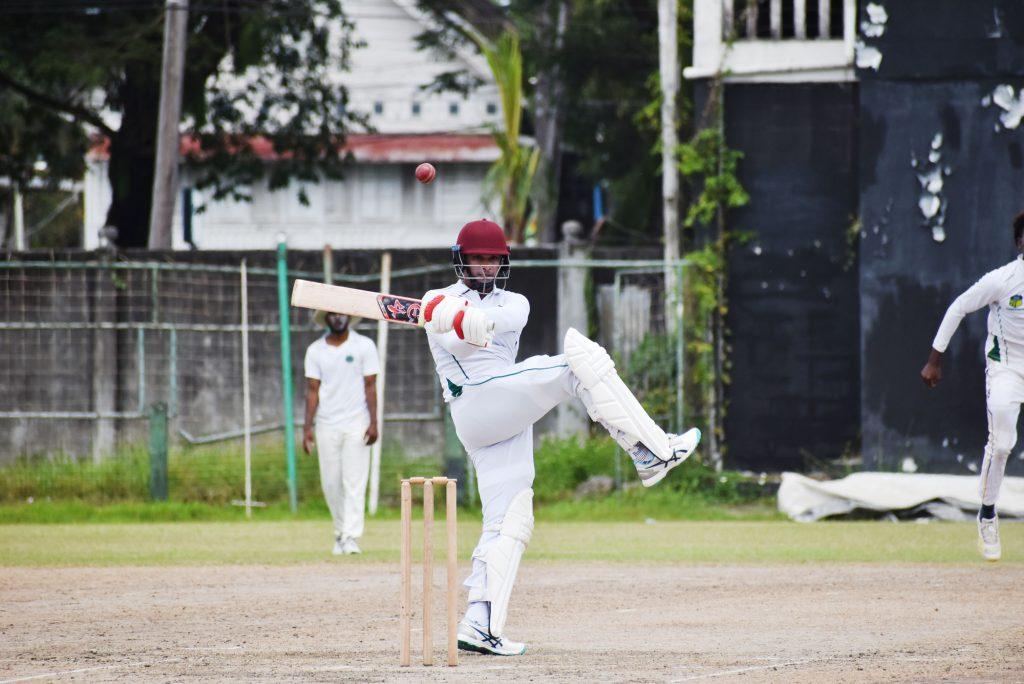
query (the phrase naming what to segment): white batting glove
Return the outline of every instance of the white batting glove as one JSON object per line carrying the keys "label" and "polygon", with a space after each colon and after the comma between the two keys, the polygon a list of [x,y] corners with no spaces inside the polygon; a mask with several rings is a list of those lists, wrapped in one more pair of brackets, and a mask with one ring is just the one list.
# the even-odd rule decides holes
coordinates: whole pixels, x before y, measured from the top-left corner
{"label": "white batting glove", "polygon": [[458,337],[475,346],[484,347],[488,346],[494,335],[494,323],[483,310],[473,307],[467,307],[456,316],[453,328]]}
{"label": "white batting glove", "polygon": [[443,334],[453,330],[456,316],[460,311],[464,311],[469,305],[468,299],[445,295],[438,295],[424,303],[422,314],[426,322],[425,327],[430,333]]}

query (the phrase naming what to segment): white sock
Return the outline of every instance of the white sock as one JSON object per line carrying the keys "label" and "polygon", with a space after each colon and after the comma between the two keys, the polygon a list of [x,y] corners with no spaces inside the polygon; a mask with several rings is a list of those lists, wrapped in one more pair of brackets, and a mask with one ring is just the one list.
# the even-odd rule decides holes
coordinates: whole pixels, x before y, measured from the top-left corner
{"label": "white sock", "polygon": [[485,601],[475,601],[470,602],[465,617],[468,620],[489,628],[489,621],[490,613],[489,602]]}

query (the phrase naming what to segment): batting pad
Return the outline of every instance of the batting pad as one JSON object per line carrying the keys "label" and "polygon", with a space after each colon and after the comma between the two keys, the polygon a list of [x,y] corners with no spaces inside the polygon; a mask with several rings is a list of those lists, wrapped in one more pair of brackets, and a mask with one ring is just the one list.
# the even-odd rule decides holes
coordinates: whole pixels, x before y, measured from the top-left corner
{"label": "batting pad", "polygon": [[668,443],[668,436],[649,416],[630,390],[626,387],[616,371],[614,363],[602,346],[590,340],[573,328],[569,328],[564,339],[564,352],[569,366],[589,393],[592,404],[588,406],[588,411],[596,412],[600,420],[643,443],[655,456],[663,461],[672,461],[673,452]]}
{"label": "batting pad", "polygon": [[486,565],[486,588],[470,590],[469,601],[490,601],[490,634],[495,637],[501,637],[507,616],[508,606],[521,558],[532,536],[534,521],[532,510],[533,489],[527,489],[518,493],[512,500],[498,529],[500,537],[489,547],[482,559]]}

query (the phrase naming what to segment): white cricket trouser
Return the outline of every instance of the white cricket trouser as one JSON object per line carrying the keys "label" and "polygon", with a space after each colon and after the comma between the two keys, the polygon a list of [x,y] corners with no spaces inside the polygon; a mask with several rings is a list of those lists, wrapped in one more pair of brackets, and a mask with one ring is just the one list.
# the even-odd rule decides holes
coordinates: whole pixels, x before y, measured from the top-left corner
{"label": "white cricket trouser", "polygon": [[515,494],[532,487],[535,474],[533,456],[533,424],[561,402],[576,396],[580,383],[568,366],[563,355],[553,356],[533,356],[490,378],[464,384],[462,394],[451,402],[451,411],[457,433],[474,466],[482,507],[484,530],[473,553],[473,571],[463,585],[470,588],[486,587],[486,564],[480,559],[498,536],[497,530]]}
{"label": "white cricket trouser", "polygon": [[1008,458],[1017,440],[1016,427],[1021,404],[1024,399],[1024,375],[1019,371],[1004,363],[988,361],[986,365],[986,399],[989,433],[980,474],[979,491],[983,504],[992,506],[996,503]]}
{"label": "white cricket trouser", "polygon": [[368,425],[350,426],[317,425],[315,429],[322,489],[327,504],[331,513],[336,537],[357,539],[363,535],[365,499],[368,477],[371,448],[363,442]]}

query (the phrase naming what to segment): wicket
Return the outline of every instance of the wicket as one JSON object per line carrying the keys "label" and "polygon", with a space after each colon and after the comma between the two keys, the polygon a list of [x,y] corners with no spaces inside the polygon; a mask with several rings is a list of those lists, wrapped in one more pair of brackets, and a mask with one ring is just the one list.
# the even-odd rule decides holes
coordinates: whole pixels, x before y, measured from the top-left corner
{"label": "wicket", "polygon": [[423,616],[423,665],[428,666],[433,665],[432,639],[430,627],[431,613],[434,501],[433,485],[444,485],[446,493],[447,562],[447,588],[446,603],[447,607],[448,655],[447,664],[452,667],[458,665],[456,609],[459,592],[457,572],[457,481],[444,477],[414,477],[402,480],[401,487],[401,654],[400,666],[411,665],[410,656],[412,596],[411,560],[412,542],[412,485],[423,485],[423,587],[422,594]]}

